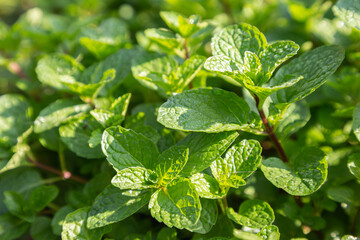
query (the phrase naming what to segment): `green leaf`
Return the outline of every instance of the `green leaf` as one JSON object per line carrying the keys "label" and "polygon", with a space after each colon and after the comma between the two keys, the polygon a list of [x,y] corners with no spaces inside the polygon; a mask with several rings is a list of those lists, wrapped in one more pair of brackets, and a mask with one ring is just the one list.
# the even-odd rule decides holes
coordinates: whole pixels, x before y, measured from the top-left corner
{"label": "green leaf", "polygon": [[72,119],[64,125],[62,125],[59,129],[61,139],[69,149],[77,155],[85,158],[92,159],[105,157],[102,152],[100,146],[93,148],[89,147],[89,139],[91,138],[92,132],[101,127],[101,126],[90,114],[86,114]]}
{"label": "green leaf", "polygon": [[337,186],[335,187],[331,187],[327,189],[327,194],[330,199],[341,203],[352,204],[354,200],[354,192],[352,188],[345,186]]}
{"label": "green leaf", "polygon": [[30,233],[31,237],[35,240],[55,240],[58,238],[52,233],[50,225],[51,223],[51,219],[48,217],[40,216],[39,218],[38,216],[32,224],[30,229]]}
{"label": "green leaf", "polygon": [[183,145],[189,148],[189,158],[187,163],[182,171],[182,176],[191,175],[202,171],[210,166],[213,161],[220,157],[239,135],[237,132],[223,132],[221,133],[211,133],[213,134],[205,133],[192,133],[179,142],[178,141],[178,145]]}
{"label": "green leaf", "polygon": [[95,109],[91,111],[90,112],[90,113],[97,121],[99,123],[105,128],[116,125],[120,125],[121,123],[124,119],[122,115],[116,115],[110,111],[102,109]]}
{"label": "green leaf", "polygon": [[248,51],[254,53],[258,56],[261,51],[267,46],[267,42],[265,36],[255,27],[245,23],[233,25],[227,27],[223,29],[214,36],[211,43],[212,51],[214,56],[222,55],[228,57],[234,61],[239,64],[244,64],[245,52]]}
{"label": "green leaf", "polygon": [[168,227],[175,227],[181,229],[192,226],[192,225],[196,224],[200,217],[201,209],[201,203],[195,188],[188,179],[183,178],[178,180],[171,183],[164,189],[160,189],[154,193],[151,197],[149,204],[149,208],[152,216],[160,222],[164,222]]}
{"label": "green leaf", "polygon": [[360,3],[356,0],[340,0],[333,6],[333,10],[336,16],[340,17],[343,21],[356,28],[360,31]]}
{"label": "green leaf", "polygon": [[30,127],[31,123],[30,114],[30,110],[29,105],[27,101],[23,96],[15,94],[5,94],[0,97],[0,143],[6,145],[10,146],[15,145],[17,141],[17,137],[18,137]]}
{"label": "green leaf", "polygon": [[108,227],[93,229],[88,229],[86,225],[88,214],[90,207],[86,207],[84,208],[80,208],[75,211],[68,214],[63,224],[63,230],[61,236],[61,240],[101,240],[103,235],[112,229]]}
{"label": "green leaf", "polygon": [[280,235],[278,227],[274,225],[267,225],[269,226],[265,226],[257,235],[262,238],[260,239],[269,240],[278,240],[280,239]]}
{"label": "green leaf", "polygon": [[333,74],[343,61],[344,57],[344,49],[339,46],[322,46],[310,51],[291,61],[280,69],[271,80],[270,85],[279,85],[288,81],[288,75],[299,76],[303,76],[303,78],[295,84],[290,87],[275,92],[272,96],[274,103],[279,104],[286,104],[301,100],[302,99],[314,91],[323,84],[324,84],[328,77]]}
{"label": "green leaf", "polygon": [[92,132],[90,137],[88,141],[89,146],[90,148],[94,148],[100,145],[101,143],[103,131],[102,129],[98,129]]}
{"label": "green leaf", "polygon": [[88,104],[84,104],[78,101],[65,99],[60,99],[52,103],[42,110],[34,122],[34,130],[37,134],[50,129],[59,126],[63,123],[67,121],[70,117],[80,113],[85,112],[91,109],[91,108]]}
{"label": "green leaf", "polygon": [[218,212],[218,208],[215,201],[206,199],[201,199],[201,204],[202,208],[200,217],[198,221],[195,225],[188,227],[186,227],[186,229],[192,232],[196,232],[201,234],[205,234],[209,232],[215,224],[217,220]]}
{"label": "green leaf", "polygon": [[168,26],[170,28],[174,31],[178,33],[183,37],[185,38],[189,37],[199,30],[201,28],[197,24],[199,20],[200,17],[197,15],[193,15],[188,18],[186,18],[180,14],[175,12],[165,11],[160,12],[161,19],[163,19]]}
{"label": "green leaf", "polygon": [[36,67],[36,71],[38,78],[41,82],[45,84],[53,87],[57,89],[69,89],[62,82],[76,82],[76,80],[80,75],[83,71],[84,67],[73,58],[71,56],[63,54],[54,54],[52,55],[47,55],[41,58],[38,63]]}
{"label": "green leaf", "polygon": [[98,195],[95,200],[89,212],[87,223],[87,227],[90,229],[102,227],[122,220],[132,215],[149,202],[150,197],[152,193],[151,191],[132,191],[132,194],[128,194],[130,191],[121,190],[111,185],[106,187],[103,192]]}
{"label": "green leaf", "polygon": [[360,180],[360,153],[352,153],[348,159],[347,165],[349,169],[349,170],[356,178]]}
{"label": "green leaf", "polygon": [[222,198],[225,194],[220,187],[218,182],[212,177],[209,175],[202,173],[198,173],[193,175],[192,175],[190,179],[191,183],[195,186],[196,191],[198,192],[199,196],[203,198],[214,199]]}
{"label": "green leaf", "polygon": [[40,174],[35,169],[20,167],[22,168],[16,168],[5,172],[0,175],[0,214],[3,214],[7,212],[6,206],[3,204],[4,199],[4,191],[12,191],[20,194],[26,198],[28,198],[32,190],[37,187],[43,184],[41,178]]}
{"label": "green leaf", "polygon": [[41,186],[33,190],[30,195],[29,199],[29,203],[32,209],[36,211],[40,211],[42,210],[57,197],[59,193],[59,189],[54,185],[51,185],[47,186]]}
{"label": "green leaf", "polygon": [[249,117],[250,109],[246,102],[235,94],[219,89],[197,89],[185,91],[170,98],[159,108],[158,117],[158,121],[166,127],[174,129],[186,131],[207,132],[217,132],[237,130],[242,130],[249,127]]}
{"label": "green leaf", "polygon": [[122,116],[124,120],[125,118],[130,101],[131,97],[131,93],[127,93],[123,95],[114,100],[109,109],[113,114]]}
{"label": "green leaf", "polygon": [[75,210],[74,208],[68,205],[64,205],[66,206],[61,207],[54,215],[51,221],[51,225],[53,233],[56,235],[60,236],[61,235],[63,222],[64,222],[67,215]]}
{"label": "green leaf", "polygon": [[184,167],[188,160],[189,152],[189,148],[184,146],[180,146],[174,145],[176,146],[171,147],[163,152],[159,157],[157,167],[156,165],[155,171],[158,177],[158,185],[165,187],[170,183],[177,177]]}
{"label": "green leaf", "polygon": [[238,224],[252,228],[262,228],[266,226],[271,224],[275,219],[274,211],[268,203],[264,201],[256,199],[251,200],[245,200],[240,206],[238,214],[231,208],[227,208],[227,214],[229,218]]}
{"label": "green leaf", "polygon": [[0,238],[5,240],[9,240],[18,239],[26,232],[29,227],[29,223],[25,222],[25,221],[14,216],[10,214],[4,214],[0,216]]}
{"label": "green leaf", "polygon": [[19,143],[13,147],[15,153],[13,155],[10,159],[10,160],[5,163],[3,167],[0,167],[0,174],[4,172],[21,166],[25,166],[28,165],[28,161],[26,161],[26,156],[27,154],[30,150],[30,148],[28,144]]}
{"label": "green leaf", "polygon": [[30,207],[22,195],[13,191],[8,191],[4,192],[4,202],[8,209],[10,213],[28,222],[33,222],[35,218],[35,213]]}
{"label": "green leaf", "polygon": [[290,159],[290,163],[285,163],[278,158],[274,157],[266,159],[262,163],[261,169],[268,180],[274,185],[279,188],[281,188],[292,195],[301,196],[309,195],[318,190],[325,181],[327,176],[327,165],[326,156],[320,149],[313,147],[306,147],[302,149]]}
{"label": "green leaf", "polygon": [[[119,126],[117,127],[111,127],[106,129],[103,134],[102,143],[102,147],[103,151],[111,165],[117,170],[120,170],[129,167],[144,167],[148,169],[154,169],[156,161],[154,160],[158,158],[159,154],[157,149],[153,142],[148,139],[141,134],[136,133],[135,131],[126,129]],[[139,146],[141,146],[141,151],[139,151]]]}
{"label": "green leaf", "polygon": [[270,44],[261,52],[259,57],[261,62],[262,68],[263,77],[261,80],[262,84],[268,81],[272,75],[275,69],[287,60],[293,56],[297,53],[300,47],[295,42],[287,40],[288,41],[277,41]]}
{"label": "green leaf", "polygon": [[120,189],[140,189],[138,190],[144,189],[151,188],[155,187],[154,183],[150,181],[150,175],[155,175],[152,171],[142,167],[128,167],[117,172],[113,179],[112,178],[111,184]]}
{"label": "green leaf", "polygon": [[98,27],[91,27],[83,28],[81,36],[79,40],[80,44],[87,48],[88,50],[98,58],[101,59],[115,52],[131,40],[130,39],[126,24],[119,19],[115,18],[108,18],[101,22]]}
{"label": "green leaf", "polygon": [[233,173],[244,179],[251,175],[257,168],[261,162],[261,156],[262,148],[259,142],[255,140],[246,140],[246,139],[232,146],[226,153],[224,159],[227,164],[230,173]]}
{"label": "green leaf", "polygon": [[181,39],[175,34],[169,30],[160,28],[160,29],[153,28],[149,28],[145,30],[145,36],[150,39],[156,43],[167,52],[172,52],[174,48],[175,49],[179,47],[181,43]]}
{"label": "green leaf", "polygon": [[343,240],[359,240],[359,238],[354,236],[349,235],[345,235],[340,239]]}
{"label": "green leaf", "polygon": [[352,128],[354,133],[358,140],[359,142],[360,140],[360,103],[358,104],[357,104],[354,110],[353,115],[353,119]]}

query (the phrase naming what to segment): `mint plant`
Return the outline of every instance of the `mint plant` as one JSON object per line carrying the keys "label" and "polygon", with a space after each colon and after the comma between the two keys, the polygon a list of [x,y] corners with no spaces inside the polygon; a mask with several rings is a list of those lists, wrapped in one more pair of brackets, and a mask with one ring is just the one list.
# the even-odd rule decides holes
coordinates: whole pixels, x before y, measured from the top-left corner
{"label": "mint plant", "polygon": [[[340,0],[335,3],[318,1],[147,1],[123,3],[84,1],[49,3],[35,1],[18,7],[33,7],[0,22],[0,239],[69,240],[134,239],[155,240],[172,239],[256,239],[358,239],[360,232],[360,197],[359,193],[360,165],[360,144],[359,3],[353,0]],[[0,3],[0,17],[5,16],[7,9]]]}

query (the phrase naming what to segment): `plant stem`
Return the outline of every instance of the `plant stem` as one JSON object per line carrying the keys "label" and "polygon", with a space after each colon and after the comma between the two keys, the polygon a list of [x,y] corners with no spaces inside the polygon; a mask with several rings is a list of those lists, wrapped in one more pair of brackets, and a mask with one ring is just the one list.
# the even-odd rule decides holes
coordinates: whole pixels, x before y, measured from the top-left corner
{"label": "plant stem", "polygon": [[19,77],[25,80],[29,80],[29,78],[23,71],[21,67],[17,62],[11,61],[8,65],[8,69],[13,73]]}
{"label": "plant stem", "polygon": [[259,99],[257,95],[254,95],[255,101],[256,101],[256,105],[262,121],[265,126],[266,130],[270,138],[274,144],[277,151],[279,155],[283,162],[289,162],[289,161],[283,148],[272,128],[269,123],[262,108],[259,108]]}
{"label": "plant stem", "polygon": [[67,171],[63,172],[59,170],[49,166],[43,164],[28,157],[27,156],[26,160],[31,163],[35,165],[38,168],[52,173],[60,176],[64,179],[70,179],[84,184],[88,181],[76,175],[72,175],[71,172]]}
{"label": "plant stem", "polygon": [[184,44],[185,57],[185,61],[186,60],[190,58],[189,50],[188,49],[188,45],[187,47],[188,43],[188,39],[186,37]]}

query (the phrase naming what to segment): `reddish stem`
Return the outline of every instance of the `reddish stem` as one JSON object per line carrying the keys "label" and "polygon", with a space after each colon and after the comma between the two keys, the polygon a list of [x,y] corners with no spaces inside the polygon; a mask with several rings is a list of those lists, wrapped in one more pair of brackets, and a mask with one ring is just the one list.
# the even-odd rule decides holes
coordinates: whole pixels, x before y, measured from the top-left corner
{"label": "reddish stem", "polygon": [[27,157],[26,160],[34,165],[39,168],[57,175],[63,177],[63,179],[70,179],[84,184],[88,181],[76,175],[72,175],[71,172],[67,171],[63,172],[59,170],[43,164],[37,161],[31,159]]}
{"label": "reddish stem", "polygon": [[269,123],[267,118],[266,117],[261,107],[259,110],[259,99],[257,95],[254,95],[254,96],[259,113],[263,123],[265,125],[266,131],[274,144],[277,151],[283,162],[289,162],[289,161],[284,150],[272,128]]}

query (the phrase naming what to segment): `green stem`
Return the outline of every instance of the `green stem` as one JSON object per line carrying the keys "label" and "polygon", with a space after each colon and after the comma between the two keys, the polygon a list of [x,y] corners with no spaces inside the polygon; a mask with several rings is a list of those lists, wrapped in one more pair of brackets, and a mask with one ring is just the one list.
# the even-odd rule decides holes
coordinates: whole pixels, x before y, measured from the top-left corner
{"label": "green stem", "polygon": [[218,199],[218,202],[221,209],[224,215],[225,214],[226,214],[228,206],[227,200],[225,195],[222,199]]}

